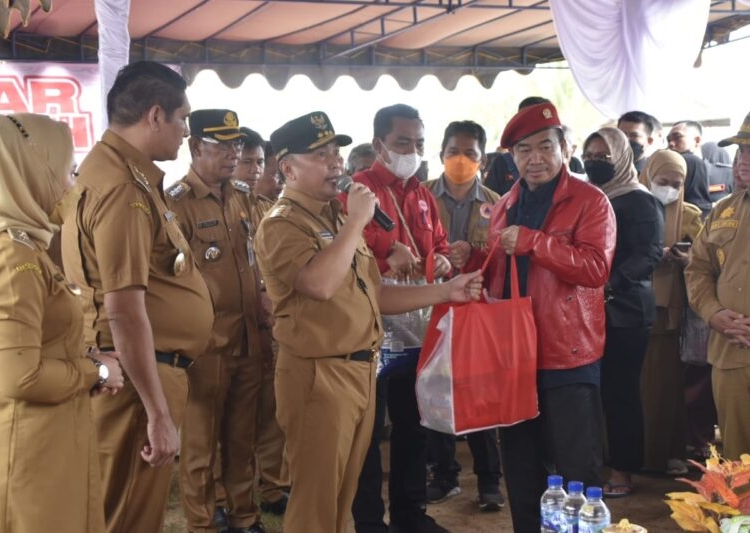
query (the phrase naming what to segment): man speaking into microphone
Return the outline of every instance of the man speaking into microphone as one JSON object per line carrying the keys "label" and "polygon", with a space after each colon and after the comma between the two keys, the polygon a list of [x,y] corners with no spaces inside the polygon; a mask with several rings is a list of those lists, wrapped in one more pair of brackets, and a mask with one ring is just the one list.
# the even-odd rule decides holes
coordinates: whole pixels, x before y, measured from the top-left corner
{"label": "man speaking into microphone", "polygon": [[375,403],[375,370],[382,333],[381,313],[396,314],[446,301],[465,302],[480,297],[481,277],[480,272],[459,276],[447,283],[414,287],[381,286],[377,264],[363,239],[363,231],[372,218],[378,198],[363,184],[352,184],[348,194],[350,217],[344,217],[341,203],[336,199],[338,180],[344,169],[339,147],[351,144],[351,137],[336,134],[325,112],[313,112],[289,121],[270,135],[286,185],[278,201],[260,224],[255,241],[258,263],[270,298],[274,305],[274,337],[279,344],[276,378],[277,419],[285,434],[292,488],[284,526],[285,533],[345,533],[357,482],[372,433]]}

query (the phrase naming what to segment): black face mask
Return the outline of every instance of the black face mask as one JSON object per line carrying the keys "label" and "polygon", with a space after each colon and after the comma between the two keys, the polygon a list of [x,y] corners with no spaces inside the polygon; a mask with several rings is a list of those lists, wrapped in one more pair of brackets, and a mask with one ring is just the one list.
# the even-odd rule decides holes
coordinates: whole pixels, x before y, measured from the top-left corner
{"label": "black face mask", "polygon": [[642,145],[630,139],[629,143],[634,155],[634,161],[638,161],[643,154],[645,149],[646,148]]}
{"label": "black face mask", "polygon": [[609,162],[601,160],[586,160],[584,163],[584,169],[591,182],[597,185],[602,185],[612,180],[615,174],[615,168],[613,164]]}

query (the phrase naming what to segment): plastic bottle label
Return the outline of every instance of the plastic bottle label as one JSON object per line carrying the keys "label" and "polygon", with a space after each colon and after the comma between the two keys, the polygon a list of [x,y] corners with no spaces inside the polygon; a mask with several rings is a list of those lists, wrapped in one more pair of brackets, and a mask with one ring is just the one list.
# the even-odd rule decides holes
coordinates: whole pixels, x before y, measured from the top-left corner
{"label": "plastic bottle label", "polygon": [[546,533],[565,533],[567,530],[566,525],[566,520],[562,511],[560,510],[545,510],[541,512],[542,530]]}

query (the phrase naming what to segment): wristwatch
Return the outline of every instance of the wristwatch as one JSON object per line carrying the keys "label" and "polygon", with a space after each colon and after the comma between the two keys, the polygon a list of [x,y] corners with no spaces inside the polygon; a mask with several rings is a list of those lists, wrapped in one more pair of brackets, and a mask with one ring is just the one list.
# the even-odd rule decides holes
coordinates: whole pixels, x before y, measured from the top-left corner
{"label": "wristwatch", "polygon": [[91,358],[92,361],[97,368],[98,372],[99,378],[97,382],[97,386],[103,386],[107,380],[109,376],[109,370],[107,366],[103,364],[99,359]]}

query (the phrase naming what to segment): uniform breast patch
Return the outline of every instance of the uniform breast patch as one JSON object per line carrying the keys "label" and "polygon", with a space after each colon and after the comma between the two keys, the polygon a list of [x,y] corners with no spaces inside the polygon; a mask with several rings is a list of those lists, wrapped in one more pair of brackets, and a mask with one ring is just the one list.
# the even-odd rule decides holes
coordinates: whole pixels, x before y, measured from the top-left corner
{"label": "uniform breast patch", "polygon": [[217,226],[219,222],[216,218],[211,220],[201,221],[197,222],[197,227],[200,229],[208,228],[212,227]]}
{"label": "uniform breast patch", "polygon": [[41,269],[37,264],[29,262],[25,262],[15,267],[14,270],[17,272],[31,271],[35,272],[40,275],[42,274]]}
{"label": "uniform breast patch", "polygon": [[137,201],[135,202],[128,203],[131,208],[138,209],[142,210],[145,214],[150,215],[151,215],[151,211],[149,207],[150,206],[148,206],[142,202]]}

